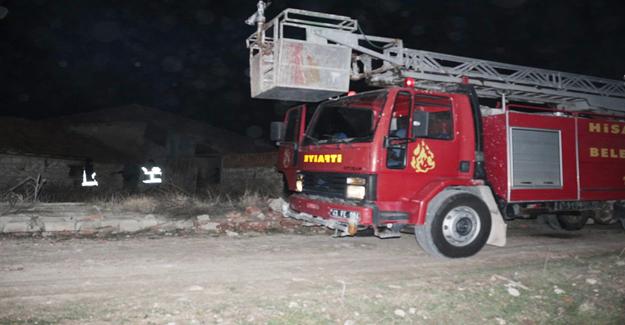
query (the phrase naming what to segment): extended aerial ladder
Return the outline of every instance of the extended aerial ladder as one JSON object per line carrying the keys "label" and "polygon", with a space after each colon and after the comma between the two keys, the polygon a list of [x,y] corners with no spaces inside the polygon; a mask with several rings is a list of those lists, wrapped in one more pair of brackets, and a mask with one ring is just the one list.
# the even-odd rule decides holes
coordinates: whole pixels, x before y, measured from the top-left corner
{"label": "extended aerial ladder", "polygon": [[417,88],[443,90],[453,84],[468,83],[473,85],[480,98],[500,98],[505,101],[519,101],[552,104],[570,111],[597,111],[610,114],[625,115],[625,82],[621,81],[458,56],[405,48],[401,39],[365,35],[356,20],[349,17],[294,9],[286,9],[271,21],[265,22],[264,11],[266,4],[259,0],[257,12],[248,19],[247,24],[257,24],[257,31],[245,41],[250,51],[250,74],[252,89],[252,97],[294,101],[315,102],[348,92],[349,81],[363,79],[372,85],[385,86],[400,84],[406,77],[414,78]]}

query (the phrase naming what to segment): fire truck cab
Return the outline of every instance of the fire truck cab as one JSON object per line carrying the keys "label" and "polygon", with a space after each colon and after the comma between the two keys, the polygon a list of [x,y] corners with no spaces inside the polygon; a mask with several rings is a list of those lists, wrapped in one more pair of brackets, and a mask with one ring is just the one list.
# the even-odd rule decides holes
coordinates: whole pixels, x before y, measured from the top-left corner
{"label": "fire truck cab", "polygon": [[[393,87],[330,100],[320,104],[307,126],[305,107],[297,107],[290,110],[285,119],[286,131],[281,143],[277,167],[284,174],[288,188],[293,193],[287,213],[298,218],[316,222],[338,230],[347,235],[354,235],[357,230],[372,227],[377,235],[384,238],[399,236],[399,229],[406,224],[417,225],[417,238],[431,253],[453,257],[467,256],[476,253],[490,237],[492,218],[497,218],[501,227],[503,223],[493,198],[485,184],[482,165],[476,157],[476,139],[475,112],[467,94],[434,92],[402,87]],[[495,207],[492,213],[489,204]]]}

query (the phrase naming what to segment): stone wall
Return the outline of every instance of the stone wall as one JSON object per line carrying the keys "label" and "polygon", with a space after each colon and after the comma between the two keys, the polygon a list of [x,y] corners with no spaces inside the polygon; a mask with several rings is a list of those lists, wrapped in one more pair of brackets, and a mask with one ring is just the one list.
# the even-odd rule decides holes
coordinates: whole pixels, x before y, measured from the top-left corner
{"label": "stone wall", "polygon": [[[46,181],[44,189],[56,189],[79,188],[82,181],[82,173],[84,161],[79,159],[67,159],[7,154],[0,154],[0,193],[3,193],[28,177],[37,178],[40,174]],[[121,189],[123,184],[121,174],[117,173],[122,169],[122,165],[112,164],[102,164],[94,161],[94,168],[97,174],[96,178],[100,184],[99,188],[105,188],[112,191]]]}
{"label": "stone wall", "polygon": [[[163,181],[174,184],[190,193],[197,192],[202,192],[214,186],[218,182],[220,187],[233,193],[242,193],[246,190],[266,194],[280,193],[282,186],[281,176],[273,166],[267,166],[273,157],[262,155],[243,155],[233,159],[237,162],[228,166],[221,166],[222,161],[220,157],[212,157],[168,160],[163,163]],[[80,198],[81,193],[87,191],[98,193],[112,193],[124,189],[124,183],[121,171],[125,168],[122,164],[105,164],[94,161],[94,169],[97,174],[98,187],[85,190],[81,186],[84,161],[80,159],[43,157],[13,154],[0,154],[0,195],[30,176],[36,179],[38,175],[47,180],[42,192],[54,201]],[[258,162],[262,166],[252,166]]]}
{"label": "stone wall", "polygon": [[250,191],[270,195],[279,195],[282,191],[282,176],[276,170],[274,166],[277,159],[277,150],[271,152],[240,154],[231,154],[223,156],[222,167],[220,178],[220,183],[223,188],[234,193],[240,193],[246,191]]}
{"label": "stone wall", "polygon": [[243,167],[241,168],[223,168],[221,174],[221,186],[234,192],[243,192],[246,190],[268,195],[279,195],[282,190],[282,176],[278,173],[274,167]]}
{"label": "stone wall", "polygon": [[223,164],[224,168],[231,168],[254,167],[270,167],[274,166],[278,158],[278,151],[271,151],[269,152],[256,153],[234,154],[228,154],[223,156]]}

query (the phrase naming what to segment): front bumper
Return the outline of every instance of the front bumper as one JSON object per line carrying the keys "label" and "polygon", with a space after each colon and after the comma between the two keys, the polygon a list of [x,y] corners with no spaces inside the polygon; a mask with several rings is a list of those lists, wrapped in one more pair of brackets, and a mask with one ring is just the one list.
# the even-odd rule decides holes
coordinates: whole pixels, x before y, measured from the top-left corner
{"label": "front bumper", "polygon": [[373,205],[369,206],[365,204],[359,204],[339,199],[335,199],[318,196],[306,195],[300,195],[296,194],[291,196],[289,199],[291,209],[301,213],[306,213],[324,219],[346,223],[353,219],[346,215],[337,215],[335,211],[343,211],[353,215],[354,212],[358,216],[358,223],[361,225],[372,225],[375,207]]}
{"label": "front bumper", "polygon": [[341,232],[343,236],[348,235],[354,235],[360,227],[371,225],[375,211],[375,207],[365,206],[343,200],[307,195],[292,195],[289,199],[289,204],[283,205],[283,214],[289,217],[318,225],[324,226]]}
{"label": "front bumper", "polygon": [[339,231],[345,236],[350,234],[349,224],[345,223],[339,222],[335,220],[319,218],[307,213],[299,212],[290,209],[288,204],[284,204],[283,209],[283,214],[288,217],[303,221],[309,223],[322,226]]}

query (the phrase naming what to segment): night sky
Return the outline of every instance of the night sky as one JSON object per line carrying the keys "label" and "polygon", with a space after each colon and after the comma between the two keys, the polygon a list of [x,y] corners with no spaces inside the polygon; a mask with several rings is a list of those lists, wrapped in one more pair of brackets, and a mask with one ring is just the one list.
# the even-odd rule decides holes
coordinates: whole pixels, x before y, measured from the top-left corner
{"label": "night sky", "polygon": [[[269,121],[278,119],[290,103],[251,99],[249,95],[248,54],[244,41],[255,29],[242,22],[255,11],[256,0],[205,1],[161,0],[85,1],[0,0],[0,5],[9,11],[0,22],[0,114],[31,118],[44,118],[136,103],[176,113],[256,137],[266,135]],[[357,19],[367,34],[401,38],[407,47],[592,75],[622,80],[625,70],[625,1],[479,0],[454,1],[430,0],[409,1],[393,0],[365,1],[309,1],[274,1],[267,13],[268,19],[289,7],[346,15]]]}

